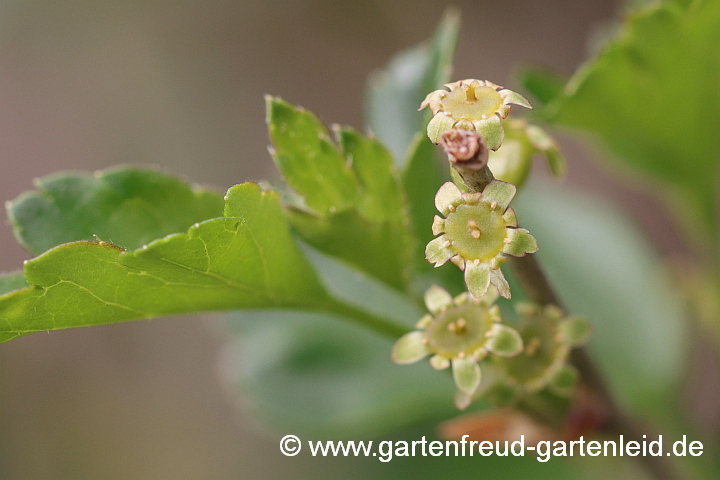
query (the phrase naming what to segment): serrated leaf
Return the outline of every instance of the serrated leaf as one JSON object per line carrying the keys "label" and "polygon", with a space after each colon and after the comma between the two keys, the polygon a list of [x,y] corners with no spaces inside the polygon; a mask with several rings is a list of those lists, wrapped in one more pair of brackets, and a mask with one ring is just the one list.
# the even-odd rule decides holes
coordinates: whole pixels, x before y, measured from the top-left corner
{"label": "serrated leaf", "polygon": [[27,282],[25,280],[24,275],[22,271],[16,272],[6,273],[0,274],[0,295],[16,290],[24,288],[28,286]]}
{"label": "serrated leaf", "polygon": [[36,190],[24,193],[6,206],[16,239],[33,254],[37,255],[57,245],[73,241],[101,239],[129,249],[137,248],[155,239],[174,233],[185,231],[192,224],[222,215],[223,201],[222,194],[207,189],[191,186],[179,179],[164,172],[130,167],[117,167],[92,174],[76,173],[59,173],[35,180]]}
{"label": "serrated leaf", "polygon": [[428,114],[421,114],[416,111],[427,94],[442,87],[450,78],[452,59],[459,31],[459,14],[454,10],[447,10],[432,40],[400,53],[393,58],[385,69],[372,75],[369,79],[366,96],[366,115],[371,129],[384,144],[388,145],[398,165],[402,166],[408,148],[417,132],[424,131],[430,118]]}
{"label": "serrated leaf", "polygon": [[302,238],[315,248],[357,266],[380,280],[402,291],[407,284],[410,248],[407,228],[391,221],[378,222],[364,218],[357,211],[352,210],[324,217],[319,216],[293,208],[288,208],[287,212],[294,228]]}
{"label": "serrated leaf", "polygon": [[[406,203],[400,183],[393,168],[391,155],[379,141],[367,137],[348,127],[335,127],[340,150],[328,139],[313,143],[305,139],[309,134],[315,137],[327,135],[324,128],[312,114],[278,99],[268,98],[268,118],[271,137],[277,150],[275,155],[279,167],[290,185],[305,199],[310,210],[301,206],[288,206],[288,213],[294,228],[303,239],[313,246],[360,268],[398,289],[404,289],[407,285],[410,272],[410,233],[408,228]],[[347,174],[352,185],[349,189],[342,183],[334,184],[333,164]],[[352,203],[345,203],[342,209],[337,208],[333,188],[344,193],[352,192]],[[310,179],[304,174],[299,176],[297,169],[310,168]],[[315,182],[321,181],[332,186],[322,187]],[[313,134],[307,132],[311,123],[314,129]],[[324,178],[327,168],[331,174]]]}
{"label": "serrated leaf", "polygon": [[25,278],[31,286],[0,297],[0,342],[33,332],[110,323],[200,311],[289,306],[311,308],[323,305],[328,299],[312,268],[292,240],[279,201],[274,193],[261,191],[256,184],[244,184],[229,189],[224,218],[212,219],[191,227],[187,233],[168,236],[138,250],[128,251],[104,242],[77,242],[59,246],[25,264]]}
{"label": "serrated leaf", "polygon": [[278,169],[295,192],[302,196],[309,207],[321,214],[340,212],[356,206],[359,199],[359,191],[354,174],[342,155],[332,142],[324,125],[311,112],[294,106],[279,98],[266,96],[267,119],[270,139],[273,145],[272,155]]}
{"label": "serrated leaf", "polygon": [[367,137],[348,127],[337,127],[335,130],[339,145],[357,177],[361,191],[359,209],[365,217],[372,219],[404,222],[406,203],[402,189],[393,166],[392,156],[385,146],[376,139]]}
{"label": "serrated leaf", "polygon": [[716,237],[718,159],[720,155],[720,138],[717,134],[717,126],[720,122],[720,30],[720,1],[700,1],[687,8],[674,2],[658,2],[629,16],[623,30],[596,58],[576,72],[560,95],[549,103],[544,115],[552,121],[592,132],[600,137],[624,162],[675,187],[686,204],[679,208],[683,220],[691,224],[698,219],[704,220],[705,233]]}

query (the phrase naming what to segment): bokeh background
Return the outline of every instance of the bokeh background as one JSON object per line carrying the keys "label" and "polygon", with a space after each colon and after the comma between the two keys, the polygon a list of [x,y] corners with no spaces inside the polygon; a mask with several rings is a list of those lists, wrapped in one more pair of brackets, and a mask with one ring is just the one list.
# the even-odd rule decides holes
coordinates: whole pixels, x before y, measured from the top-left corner
{"label": "bokeh background", "polygon": [[[64,2],[5,0],[0,2],[0,199],[10,199],[31,188],[33,178],[60,170],[95,170],[118,164],[155,165],[220,190],[249,179],[277,178],[267,148],[263,94],[272,93],[316,112],[323,120],[363,128],[363,97],[367,75],[385,65],[392,55],[429,37],[447,4],[442,1],[285,1],[144,1],[70,0]],[[329,461],[283,458],[277,451],[276,435],[266,432],[217,380],[217,356],[222,339],[213,318],[197,316],[30,335],[0,346],[0,478],[10,480],[41,479],[223,479],[321,476]],[[456,1],[464,19],[456,57],[454,78],[483,77],[514,88],[513,73],[524,64],[540,64],[569,76],[622,16],[627,2],[602,0],[490,1]],[[626,209],[662,255],[670,258],[688,250],[664,206],[639,179],[625,180],[585,142],[561,133],[558,137],[569,163],[569,184],[606,197]],[[689,391],[687,399],[700,422],[720,422],[712,399],[717,390],[717,377],[702,376],[706,389]],[[15,242],[8,223],[0,224],[0,271],[16,270],[28,256]],[[705,372],[717,367],[698,339],[692,363]]]}

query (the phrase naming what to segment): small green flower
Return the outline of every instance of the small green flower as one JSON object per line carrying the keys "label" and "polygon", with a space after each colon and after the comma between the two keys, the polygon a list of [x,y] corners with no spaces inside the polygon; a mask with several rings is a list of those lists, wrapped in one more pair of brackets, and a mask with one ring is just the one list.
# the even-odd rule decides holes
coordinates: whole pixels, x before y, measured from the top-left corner
{"label": "small green flower", "polygon": [[498,378],[498,386],[502,392],[512,389],[521,394],[534,393],[548,386],[555,394],[568,395],[577,380],[577,373],[574,368],[567,364],[571,348],[585,344],[588,340],[591,332],[591,324],[582,317],[565,317],[561,309],[553,305],[542,307],[531,303],[517,302],[515,308],[522,320],[516,327],[523,340],[524,348],[522,353],[512,358],[492,358],[493,370]]}
{"label": "small green flower", "polygon": [[405,335],[396,341],[392,349],[392,360],[399,364],[408,364],[416,362],[431,354],[430,364],[436,369],[441,370],[452,366],[453,376],[458,389],[468,395],[472,395],[480,385],[481,374],[478,361],[491,354],[505,357],[518,354],[523,347],[521,338],[515,330],[502,324],[498,306],[491,306],[497,297],[496,291],[491,291],[482,298],[476,298],[464,293],[453,299],[448,292],[437,286],[432,286],[425,294],[425,302],[430,313],[424,316],[415,326],[419,329]]}
{"label": "small green flower", "polygon": [[465,272],[465,279],[468,289],[475,297],[480,298],[487,292],[490,285],[494,285],[503,297],[510,298],[510,288],[500,268],[505,260],[504,254],[520,256],[537,251],[537,243],[527,230],[518,228],[514,209],[507,207],[515,194],[517,188],[507,182],[493,181],[487,185],[482,193],[462,193],[454,183],[447,182],[438,191],[435,198],[435,206],[446,217],[435,216],[432,228],[434,234],[439,236],[428,243],[425,251],[427,260],[438,267],[450,260]]}
{"label": "small green flower", "polygon": [[528,176],[531,168],[533,156],[539,153],[546,157],[551,172],[556,176],[561,177],[565,172],[565,161],[555,141],[541,128],[521,120],[504,120],[505,141],[499,150],[489,152],[488,166],[496,179],[510,183],[519,188],[524,182]]}
{"label": "small green flower", "polygon": [[501,119],[505,119],[511,111],[511,104],[516,104],[528,108],[532,108],[528,101],[522,96],[517,93],[485,80],[467,79],[445,85],[450,91],[438,90],[431,92],[421,104],[420,110],[429,106],[434,116],[429,123],[427,130],[429,138],[435,143],[439,143],[442,133],[452,128],[474,130],[485,139],[488,149],[497,150],[503,144],[504,131]]}

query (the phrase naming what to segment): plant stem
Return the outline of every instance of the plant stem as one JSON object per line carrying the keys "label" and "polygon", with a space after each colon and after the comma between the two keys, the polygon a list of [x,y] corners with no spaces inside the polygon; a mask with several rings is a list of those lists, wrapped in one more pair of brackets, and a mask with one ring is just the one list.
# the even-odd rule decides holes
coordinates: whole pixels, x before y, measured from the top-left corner
{"label": "plant stem", "polygon": [[388,338],[393,341],[411,331],[411,328],[401,323],[371,313],[343,302],[334,300],[330,300],[324,308],[329,313],[338,314],[355,323],[374,331],[379,334]]}
{"label": "plant stem", "polygon": [[[619,435],[642,444],[644,434],[649,438],[654,434],[648,427],[632,418],[617,404],[602,374],[585,348],[575,348],[571,353],[570,361],[580,374],[583,382],[601,403],[607,413],[601,426],[604,431]],[[522,257],[509,257],[509,263],[516,278],[529,298],[540,305],[552,304],[564,309],[560,299],[550,284],[542,268],[534,255],[526,255]],[[474,158],[458,160],[453,157],[453,149],[457,149],[457,138],[454,145],[447,142],[443,144],[451,165],[462,178],[465,184],[471,191],[482,192],[487,184],[495,178],[487,165],[487,149],[480,148]],[[649,471],[659,480],[674,480],[680,478],[671,462],[664,456],[640,456],[639,459]],[[480,140],[469,138],[471,142],[482,142]]]}

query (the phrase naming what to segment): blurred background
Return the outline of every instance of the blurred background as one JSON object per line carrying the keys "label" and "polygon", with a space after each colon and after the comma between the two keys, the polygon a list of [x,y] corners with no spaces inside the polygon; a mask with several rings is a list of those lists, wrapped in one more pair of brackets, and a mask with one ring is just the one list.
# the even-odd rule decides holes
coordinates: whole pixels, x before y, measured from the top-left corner
{"label": "blurred background", "polygon": [[[61,170],[95,170],[118,164],[154,165],[222,191],[241,181],[277,177],[268,153],[263,94],[270,93],[314,111],[324,120],[364,128],[363,99],[367,75],[385,65],[394,53],[429,38],[447,4],[441,1],[240,1],[112,2],[104,0],[33,1],[1,0],[0,5],[0,196],[5,201],[32,187],[33,178]],[[276,434],[267,433],[240,404],[227,395],[217,377],[217,358],[222,339],[211,317],[186,317],[31,335],[0,346],[0,478],[8,480],[43,479],[228,479],[243,478],[320,477],[331,462],[305,458],[287,459],[278,453]],[[455,1],[463,15],[453,78],[486,78],[518,90],[512,75],[520,65],[540,64],[568,76],[593,52],[594,45],[622,15],[627,2],[602,0],[488,1]],[[627,184],[586,144],[562,134],[558,138],[569,162],[568,184],[603,196],[629,210],[630,216],[665,258],[673,257],[688,250],[664,206],[637,177]],[[6,221],[0,225],[0,271],[17,270],[28,256],[16,243]],[[711,387],[687,397],[702,422],[720,422],[713,399],[718,377],[702,378]],[[689,362],[713,372],[713,359],[699,341]],[[362,478],[355,471],[343,478]]]}

